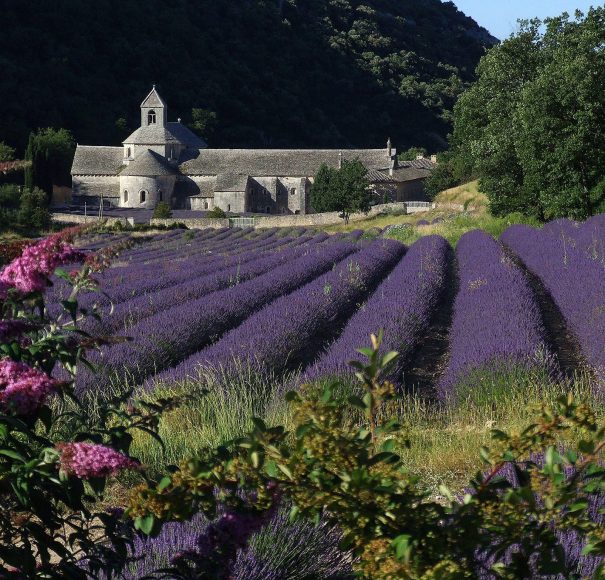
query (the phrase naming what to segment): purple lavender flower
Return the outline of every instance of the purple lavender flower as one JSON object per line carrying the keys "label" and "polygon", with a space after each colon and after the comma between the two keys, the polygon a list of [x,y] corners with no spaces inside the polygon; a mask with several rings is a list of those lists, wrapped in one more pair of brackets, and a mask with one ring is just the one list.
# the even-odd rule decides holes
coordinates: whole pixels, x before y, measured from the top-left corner
{"label": "purple lavender flower", "polygon": [[327,246],[314,245],[309,247],[306,254],[291,261],[287,267],[279,268],[248,281],[189,302],[183,307],[178,305],[144,319],[130,329],[129,334],[135,339],[130,343],[123,343],[107,349],[101,356],[92,357],[99,365],[99,372],[95,374],[83,369],[78,374],[76,386],[80,393],[92,388],[101,388],[112,375],[129,374],[132,380],[140,381],[153,373],[175,365],[211,342],[219,335],[238,324],[274,299],[295,289],[325,272],[354,251],[350,244]]}
{"label": "purple lavender flower", "polygon": [[520,365],[525,368],[547,366],[552,372],[554,363],[545,338],[545,333],[540,310],[528,281],[522,272],[504,252],[501,246],[489,235],[479,230],[464,233],[457,246],[456,256],[458,260],[460,289],[455,300],[452,324],[450,331],[450,359],[447,369],[438,386],[439,395],[445,399],[462,394],[457,392],[461,383],[474,371],[487,368],[506,368]]}
{"label": "purple lavender flower", "polygon": [[194,375],[200,363],[228,367],[236,358],[266,369],[281,369],[301,363],[308,357],[313,345],[320,346],[323,334],[330,332],[330,328],[339,323],[345,313],[362,301],[368,290],[386,274],[400,258],[406,248],[399,243],[391,240],[379,240],[341,264],[333,271],[324,275],[256,312],[217,343],[184,361],[177,367],[159,376],[158,380],[180,380]]}
{"label": "purple lavender flower", "polygon": [[409,361],[419,340],[430,324],[440,297],[445,288],[447,269],[452,257],[452,250],[446,240],[438,236],[428,236],[422,238],[412,245],[404,257],[387,278],[350,320],[340,336],[305,374],[304,381],[335,375],[352,375],[353,370],[348,363],[353,357],[360,361],[362,356],[356,353],[356,349],[368,342],[369,334],[382,328],[384,332],[383,351],[395,350],[399,352],[398,369],[402,369]]}
{"label": "purple lavender flower", "polygon": [[531,272],[540,278],[575,335],[588,362],[594,367],[601,378],[605,380],[605,308],[603,302],[603,290],[605,277],[601,263],[592,259],[583,251],[567,241],[542,231],[536,230],[527,226],[515,225],[507,229],[501,236],[502,242],[518,255]]}

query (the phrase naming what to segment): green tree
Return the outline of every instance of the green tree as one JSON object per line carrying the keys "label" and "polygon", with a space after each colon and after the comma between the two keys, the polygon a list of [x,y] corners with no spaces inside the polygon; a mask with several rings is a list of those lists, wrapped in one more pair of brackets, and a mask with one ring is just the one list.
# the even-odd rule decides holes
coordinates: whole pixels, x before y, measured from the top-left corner
{"label": "green tree", "polygon": [[24,190],[21,196],[18,218],[21,225],[28,228],[42,229],[47,228],[50,224],[50,213],[48,207],[48,199],[46,193],[37,187],[32,190]]}
{"label": "green tree", "polygon": [[191,114],[192,121],[190,124],[191,129],[195,131],[199,135],[207,139],[211,138],[216,128],[218,119],[216,113],[208,109],[200,108],[193,108]]}
{"label": "green tree", "polygon": [[315,211],[320,212],[338,211],[347,224],[351,213],[358,212],[367,212],[370,208],[372,196],[366,178],[367,170],[360,161],[358,159],[351,161],[343,161],[341,169],[330,168],[323,163],[319,169],[311,189],[311,205]]}
{"label": "green tree", "polygon": [[401,152],[398,156],[399,160],[403,161],[407,161],[414,160],[419,156],[425,157],[428,153],[427,149],[420,147],[413,147]]}
{"label": "green tree", "polygon": [[166,201],[160,201],[156,206],[153,213],[153,218],[160,219],[168,219],[172,217],[172,212],[170,207]]}
{"label": "green tree", "polygon": [[605,96],[602,90],[605,80],[605,8],[592,9],[585,15],[577,11],[573,20],[567,14],[541,22],[537,19],[523,23],[520,32],[488,52],[477,67],[478,80],[460,99],[455,109],[455,124],[451,142],[459,166],[465,166],[480,177],[481,188],[488,196],[492,212],[497,215],[518,211],[546,220],[566,216],[582,219],[597,211],[604,201],[603,190],[599,185],[605,176]]}
{"label": "green tree", "polygon": [[212,218],[217,218],[222,219],[227,217],[227,215],[224,210],[217,206],[214,207],[214,208],[207,213],[207,217]]}
{"label": "green tree", "polygon": [[9,161],[14,160],[15,153],[15,149],[11,147],[3,142],[0,142],[0,162]]}
{"label": "green tree", "polygon": [[25,179],[25,186],[32,191],[35,186],[46,192],[50,199],[53,185],[71,185],[70,171],[75,149],[75,143],[73,137],[67,129],[55,129],[50,127],[30,133],[26,154],[26,159],[32,162],[26,170]]}

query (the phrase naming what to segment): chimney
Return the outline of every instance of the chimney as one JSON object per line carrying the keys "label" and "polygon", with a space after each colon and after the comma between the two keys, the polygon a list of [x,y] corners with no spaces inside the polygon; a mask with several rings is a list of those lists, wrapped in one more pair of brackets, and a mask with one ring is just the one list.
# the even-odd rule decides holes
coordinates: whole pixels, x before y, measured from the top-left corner
{"label": "chimney", "polygon": [[390,136],[387,141],[387,156],[390,158],[392,154],[392,146],[390,138]]}
{"label": "chimney", "polygon": [[177,121],[179,123],[181,123],[181,118],[178,118]]}
{"label": "chimney", "polygon": [[343,156],[342,151],[339,151],[338,158],[338,168],[341,169],[342,169],[342,164]]}
{"label": "chimney", "polygon": [[389,167],[389,176],[393,177],[393,165],[395,164],[391,163]]}
{"label": "chimney", "polygon": [[437,156],[436,154],[432,154],[430,158],[431,162],[435,163],[436,165],[437,163]]}
{"label": "chimney", "polygon": [[416,156],[416,160],[423,160],[424,158],[425,157],[421,154],[420,154]]}

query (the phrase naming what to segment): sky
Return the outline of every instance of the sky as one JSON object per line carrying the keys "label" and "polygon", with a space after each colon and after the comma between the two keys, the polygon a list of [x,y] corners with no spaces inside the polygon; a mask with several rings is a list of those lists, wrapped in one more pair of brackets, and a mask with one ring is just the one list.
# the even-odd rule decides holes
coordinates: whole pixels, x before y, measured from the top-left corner
{"label": "sky", "polygon": [[518,30],[517,19],[529,19],[535,17],[542,19],[551,16],[557,16],[567,11],[572,16],[576,9],[586,12],[590,6],[602,6],[604,3],[594,0],[453,0],[454,4],[463,12],[472,18],[489,31],[493,35],[502,40]]}

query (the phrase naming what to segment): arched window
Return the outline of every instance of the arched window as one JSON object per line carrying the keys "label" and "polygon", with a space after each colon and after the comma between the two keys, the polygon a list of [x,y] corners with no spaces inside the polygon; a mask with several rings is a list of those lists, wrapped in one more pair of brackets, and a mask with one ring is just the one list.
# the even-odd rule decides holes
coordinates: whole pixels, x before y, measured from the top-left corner
{"label": "arched window", "polygon": [[155,124],[156,122],[156,114],[154,110],[150,110],[148,113],[148,125]]}
{"label": "arched window", "polygon": [[227,209],[228,212],[232,211],[231,210],[231,206],[232,205],[228,204]]}
{"label": "arched window", "polygon": [[175,157],[175,150],[173,145],[171,145],[170,148],[170,159],[174,159]]}
{"label": "arched window", "polygon": [[159,201],[163,201],[163,192],[160,190],[158,190],[158,197]]}
{"label": "arched window", "polygon": [[266,213],[271,213],[271,208],[272,207],[268,206],[266,208]]}
{"label": "arched window", "polygon": [[140,203],[145,203],[146,199],[147,191],[145,190],[141,190],[140,193]]}
{"label": "arched window", "polygon": [[208,209],[209,205],[207,201],[205,201],[204,204],[204,209]]}
{"label": "arched window", "polygon": [[131,156],[131,149],[129,146],[127,149],[127,158],[130,158]]}
{"label": "arched window", "polygon": [[291,188],[290,190],[290,194],[293,195],[297,194],[296,193],[296,188]]}
{"label": "arched window", "polygon": [[128,190],[124,190],[123,195],[123,200],[125,203],[128,202]]}

